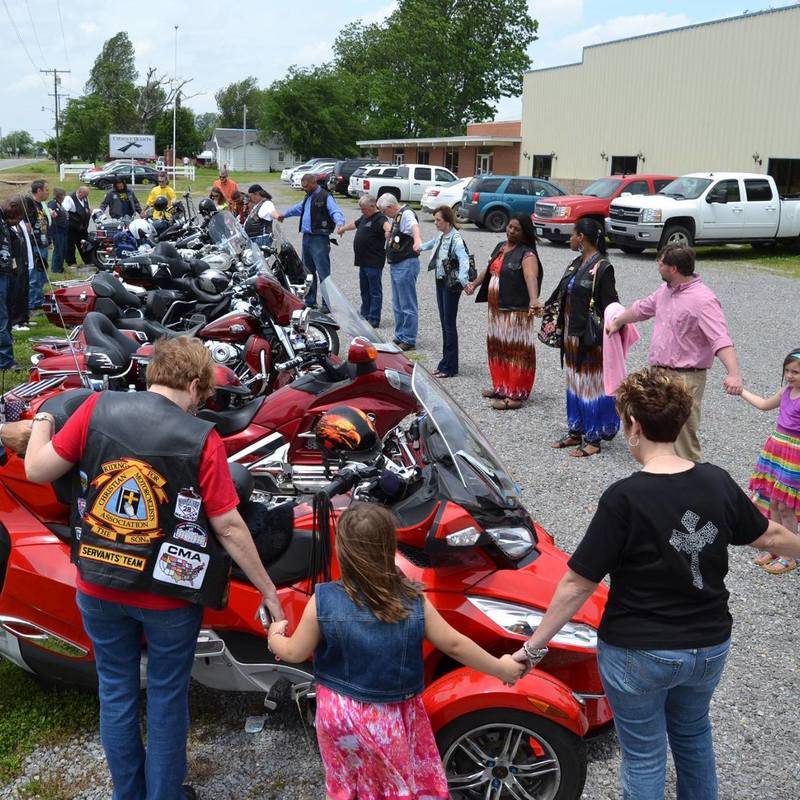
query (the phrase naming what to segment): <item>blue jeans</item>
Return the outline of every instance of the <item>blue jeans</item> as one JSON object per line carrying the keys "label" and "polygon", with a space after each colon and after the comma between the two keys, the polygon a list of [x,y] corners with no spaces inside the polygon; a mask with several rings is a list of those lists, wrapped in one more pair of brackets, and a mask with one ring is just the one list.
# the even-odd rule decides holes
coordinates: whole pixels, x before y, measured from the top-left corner
{"label": "blue jeans", "polygon": [[318,283],[328,277],[331,271],[330,262],[330,242],[327,235],[302,234],[302,259],[306,267],[314,277],[305,298],[305,304],[311,308],[317,305],[317,291]]}
{"label": "blue jeans", "polygon": [[416,289],[416,282],[420,269],[420,263],[418,257],[414,257],[390,264],[390,271],[392,294],[393,310],[395,321],[395,339],[406,344],[415,345],[418,331],[418,305]]}
{"label": "blue jeans", "polygon": [[601,679],[614,715],[614,722],[622,753],[621,780],[624,800],[657,800],[664,797],[667,738],[677,767],[677,800],[717,800],[717,782],[711,725],[708,712],[711,698],[721,678],[730,645],[730,640],[719,645],[692,650],[642,651],[615,647],[599,641],[598,656]]}
{"label": "blue jeans", "polygon": [[52,230],[53,247],[51,271],[54,273],[60,273],[64,272],[64,262],[68,240],[68,232],[67,228],[54,228]]}
{"label": "blue jeans", "polygon": [[[28,306],[29,310],[37,309],[42,307],[44,302],[44,297],[43,288],[46,281],[46,270],[36,267],[29,271],[29,287]],[[48,250],[40,248],[38,249],[34,248],[34,262],[43,263],[46,268],[48,259]]]}
{"label": "blue jeans", "polygon": [[10,290],[12,282],[12,276],[6,273],[0,273],[0,369],[4,369],[10,366],[14,361],[12,338],[10,332],[10,317],[9,312]]}
{"label": "blue jeans", "polygon": [[450,291],[447,287],[445,279],[436,279],[436,297],[442,331],[442,338],[443,342],[442,357],[437,367],[437,371],[450,375],[458,374],[459,361],[458,352],[458,342],[457,319],[458,309],[461,292]]}
{"label": "blue jeans", "polygon": [[[113,800],[183,800],[182,785],[186,775],[186,744],[189,726],[188,688],[197,638],[202,618],[202,608],[194,605],[167,611],[155,611],[98,599],[78,592],[77,601],[85,629],[93,644],[99,681],[100,713],[100,732],[114,787]],[[142,743],[139,718],[140,677],[140,660],[142,637],[147,644],[147,752]]]}
{"label": "blue jeans", "polygon": [[359,266],[359,275],[361,303],[360,314],[376,329],[380,324],[383,298],[382,279],[383,266],[377,267]]}

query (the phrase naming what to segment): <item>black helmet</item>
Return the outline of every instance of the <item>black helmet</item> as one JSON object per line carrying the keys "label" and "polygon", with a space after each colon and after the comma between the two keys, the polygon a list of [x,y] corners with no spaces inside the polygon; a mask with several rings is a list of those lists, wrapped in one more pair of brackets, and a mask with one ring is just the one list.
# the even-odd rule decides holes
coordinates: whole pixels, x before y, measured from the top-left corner
{"label": "black helmet", "polygon": [[160,211],[165,211],[168,207],[168,198],[163,195],[159,195],[154,202],[154,209]]}
{"label": "black helmet", "polygon": [[209,198],[205,198],[200,201],[198,205],[198,209],[201,214],[205,216],[210,216],[217,212],[217,207],[213,200]]}
{"label": "black helmet", "polygon": [[315,427],[316,443],[325,456],[352,458],[362,458],[377,455],[381,447],[381,442],[373,423],[362,410],[348,406],[337,406],[323,413]]}

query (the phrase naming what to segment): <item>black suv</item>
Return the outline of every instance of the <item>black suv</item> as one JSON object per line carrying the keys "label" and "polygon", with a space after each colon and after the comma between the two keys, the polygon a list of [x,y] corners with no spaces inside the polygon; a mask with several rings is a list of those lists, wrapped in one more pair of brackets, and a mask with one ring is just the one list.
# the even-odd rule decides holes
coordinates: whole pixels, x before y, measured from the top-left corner
{"label": "black suv", "polygon": [[388,162],[378,160],[374,158],[354,158],[336,162],[333,171],[328,179],[327,189],[332,192],[337,192],[346,196],[348,195],[349,180],[355,170],[365,166],[379,166],[388,165]]}

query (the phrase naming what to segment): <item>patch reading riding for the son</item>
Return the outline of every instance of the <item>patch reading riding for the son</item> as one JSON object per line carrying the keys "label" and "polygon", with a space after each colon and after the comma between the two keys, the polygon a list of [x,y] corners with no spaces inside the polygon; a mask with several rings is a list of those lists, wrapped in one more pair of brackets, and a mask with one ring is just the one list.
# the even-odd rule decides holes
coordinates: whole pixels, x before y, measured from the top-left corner
{"label": "patch reading riding for the son", "polygon": [[705,546],[713,542],[718,532],[718,528],[711,522],[707,522],[701,529],[697,530],[697,525],[700,520],[700,516],[688,509],[681,518],[681,523],[686,531],[680,531],[673,529],[669,542],[679,553],[686,553],[690,555],[690,566],[693,578],[693,585],[699,589],[703,588],[704,583],[700,570],[699,557]]}
{"label": "patch reading riding for the son", "polygon": [[201,527],[193,523],[181,523],[176,527],[173,535],[175,539],[181,540],[191,544],[197,545],[203,548],[207,547],[208,541],[208,533]]}
{"label": "patch reading riding for the son", "polygon": [[182,489],[177,496],[175,510],[175,517],[182,520],[193,522],[198,520],[202,501],[200,495],[196,493],[192,487]]}

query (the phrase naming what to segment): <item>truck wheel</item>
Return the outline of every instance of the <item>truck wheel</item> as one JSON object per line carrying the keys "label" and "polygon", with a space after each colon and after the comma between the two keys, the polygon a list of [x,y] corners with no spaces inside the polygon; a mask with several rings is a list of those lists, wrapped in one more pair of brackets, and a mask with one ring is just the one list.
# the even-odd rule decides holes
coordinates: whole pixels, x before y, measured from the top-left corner
{"label": "truck wheel", "polygon": [[645,247],[636,246],[628,245],[620,245],[621,251],[627,254],[640,254],[645,251]]}
{"label": "truck wheel", "polygon": [[515,709],[497,708],[474,712],[458,718],[441,729],[436,736],[437,746],[442,757],[451,798],[455,800],[482,800],[486,797],[499,800],[510,800],[523,797],[538,800],[578,800],[585,782],[587,762],[583,740],[566,729],[535,714]]}
{"label": "truck wheel", "polygon": [[495,209],[488,212],[484,218],[484,226],[493,232],[500,232],[506,229],[509,219],[509,217],[507,213],[501,209]]}
{"label": "truck wheel", "polygon": [[379,197],[383,194],[387,193],[393,195],[399,202],[401,198],[399,190],[391,187],[387,188],[382,188],[378,192],[377,197]]}
{"label": "truck wheel", "polygon": [[691,233],[686,227],[677,225],[669,226],[664,232],[660,244],[661,248],[671,244],[690,248],[693,244],[693,238]]}

